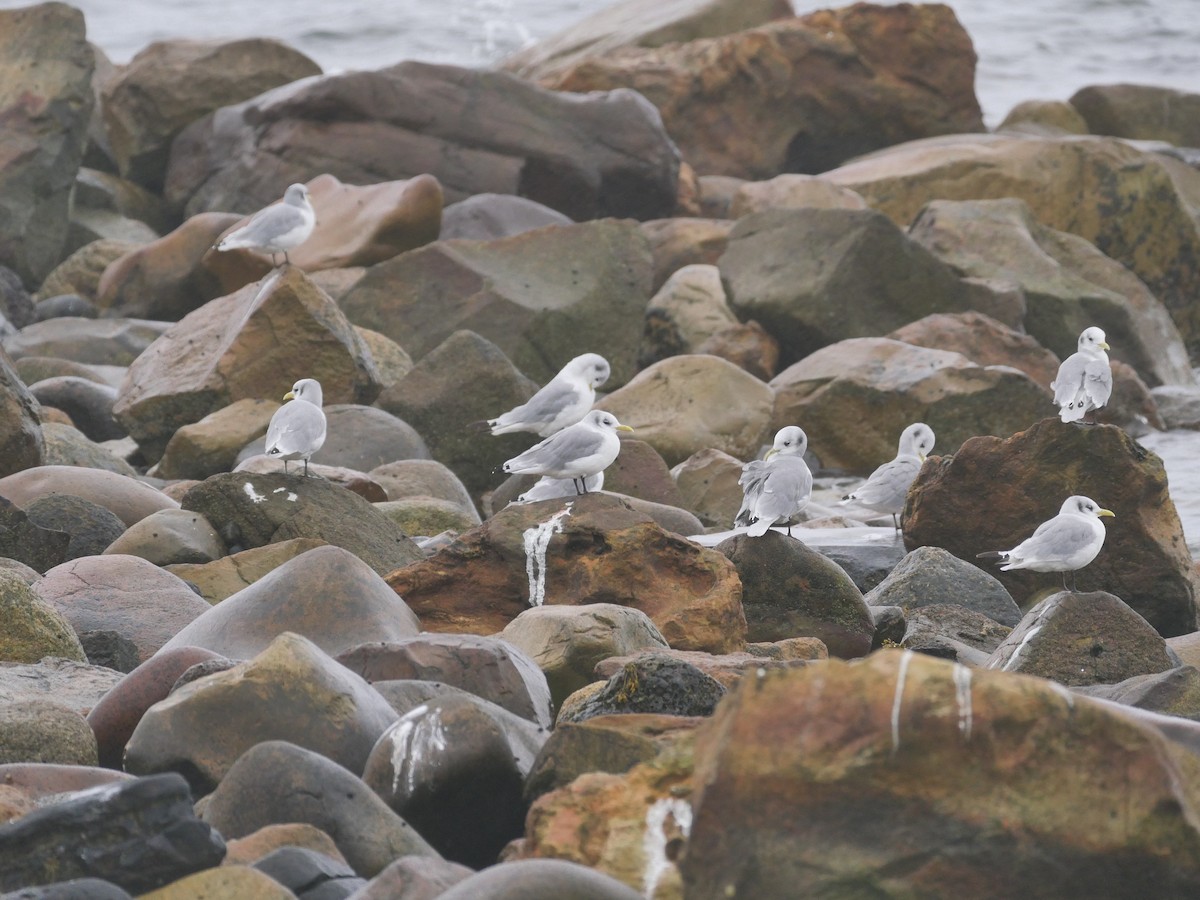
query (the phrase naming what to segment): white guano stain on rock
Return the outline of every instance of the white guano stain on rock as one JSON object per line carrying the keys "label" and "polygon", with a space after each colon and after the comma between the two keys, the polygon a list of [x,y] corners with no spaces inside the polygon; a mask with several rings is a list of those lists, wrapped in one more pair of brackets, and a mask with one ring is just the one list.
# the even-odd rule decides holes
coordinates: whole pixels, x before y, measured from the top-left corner
{"label": "white guano stain on rock", "polygon": [[257,493],[252,483],[246,482],[242,488],[252,502],[256,504],[265,502],[268,498]]}
{"label": "white guano stain on rock", "polygon": [[426,758],[445,751],[447,745],[445,733],[440,718],[440,709],[431,710],[427,704],[422,704],[411,710],[398,720],[390,738],[392,746],[391,762],[393,771],[393,793],[399,794],[402,784],[410,796],[415,788],[418,769]]}
{"label": "white guano stain on rock", "polygon": [[1007,671],[1013,668],[1016,664],[1022,652],[1031,639],[1041,630],[1042,626],[1038,625],[1029,629],[1010,657],[1001,668],[1002,671]]}
{"label": "white guano stain on rock", "polygon": [[692,809],[687,801],[676,798],[662,798],[655,802],[647,811],[643,842],[645,865],[643,884],[643,893],[646,898],[653,898],[656,889],[663,876],[673,864],[666,852],[670,839],[665,828],[668,818],[672,818],[685,839],[689,834],[692,823]]}
{"label": "white guano stain on rock", "polygon": [[571,513],[572,503],[568,503],[564,509],[555,514],[546,521],[523,532],[523,543],[526,556],[526,568],[529,585],[529,603],[531,607],[542,606],[545,599],[546,555],[552,535],[563,532],[562,520]]}
{"label": "white guano stain on rock", "polygon": [[891,716],[892,755],[898,751],[900,744],[899,726],[902,701],[908,667],[913,655],[913,651],[905,650],[900,660]]}
{"label": "white guano stain on rock", "polygon": [[958,724],[959,730],[965,740],[970,740],[973,722],[971,670],[959,663],[954,663],[952,671],[952,678],[955,684],[958,713]]}

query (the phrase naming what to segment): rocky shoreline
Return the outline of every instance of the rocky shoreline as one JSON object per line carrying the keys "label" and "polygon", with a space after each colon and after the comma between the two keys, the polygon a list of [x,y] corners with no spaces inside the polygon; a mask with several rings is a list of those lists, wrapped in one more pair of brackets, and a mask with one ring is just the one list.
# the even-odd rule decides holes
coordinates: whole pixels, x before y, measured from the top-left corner
{"label": "rocky shoreline", "polygon": [[[1194,896],[1200,888],[1200,644],[1197,580],[1160,460],[1136,440],[1151,429],[1200,427],[1200,170],[1198,95],[1144,86],[1094,85],[1064,103],[1030,100],[987,133],[975,97],[972,41],[946,5],[860,5],[796,16],[779,0],[626,1],[486,71],[417,63],[326,76],[302,54],[271,40],[159,42],[119,67],[88,43],[82,14],[61,2],[0,11],[0,653],[0,897],[561,898]],[[634,429],[594,494],[518,503],[534,479],[499,472],[537,438],[471,428],[526,401],[570,359],[598,352],[612,368],[597,405]],[[818,487],[790,533],[730,531],[743,498],[738,476],[783,426],[802,425]],[[1065,592],[1056,573],[983,569],[977,553],[1015,545],[1077,493],[1113,511],[1100,554]],[[928,422],[938,442],[909,490],[901,528],[838,503],[841,493],[895,454],[898,434],[912,422]],[[1083,329],[1097,325],[1111,344],[1113,395],[1094,427],[1060,423],[1048,387]],[[321,382],[328,435],[303,476],[264,455],[264,436],[285,392],[302,377]],[[306,185],[317,225],[280,268],[263,252],[213,246],[294,183]]]}

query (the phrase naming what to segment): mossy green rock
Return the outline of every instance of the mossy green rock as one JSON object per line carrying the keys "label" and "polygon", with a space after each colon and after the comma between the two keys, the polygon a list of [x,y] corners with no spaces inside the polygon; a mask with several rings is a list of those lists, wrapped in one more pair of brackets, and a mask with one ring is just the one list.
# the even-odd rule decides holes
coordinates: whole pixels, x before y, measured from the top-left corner
{"label": "mossy green rock", "polygon": [[0,569],[0,622],[4,623],[0,631],[0,662],[36,663],[44,657],[51,656],[86,662],[86,655],[75,632],[62,615],[40,598],[35,593],[16,572]]}

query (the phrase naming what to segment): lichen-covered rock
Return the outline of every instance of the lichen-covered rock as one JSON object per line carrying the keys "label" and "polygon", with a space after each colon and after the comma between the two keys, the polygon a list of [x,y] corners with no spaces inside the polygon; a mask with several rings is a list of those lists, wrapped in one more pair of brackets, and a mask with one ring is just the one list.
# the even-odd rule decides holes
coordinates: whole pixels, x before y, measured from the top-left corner
{"label": "lichen-covered rock", "polygon": [[1200,147],[1200,94],[1141,84],[1089,85],[1075,92],[1068,102],[1084,120],[1090,133],[1148,141],[1163,141],[1182,147]]}
{"label": "lichen-covered rock", "polygon": [[16,572],[0,570],[0,619],[5,623],[0,635],[0,662],[35,663],[48,655],[82,662],[87,659],[73,627],[61,614],[37,595]]}

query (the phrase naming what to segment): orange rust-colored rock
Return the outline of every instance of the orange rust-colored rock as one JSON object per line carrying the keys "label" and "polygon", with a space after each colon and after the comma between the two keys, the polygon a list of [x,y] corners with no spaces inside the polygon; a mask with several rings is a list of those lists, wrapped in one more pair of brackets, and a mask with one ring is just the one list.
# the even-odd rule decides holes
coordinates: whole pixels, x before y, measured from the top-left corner
{"label": "orange rust-colored rock", "polygon": [[741,584],[732,565],[721,555],[668,532],[618,498],[607,494],[592,494],[577,498],[510,506],[431,557],[391,573],[386,580],[417,614],[426,630],[492,634],[501,630],[523,610],[539,603],[612,603],[634,607],[647,614],[673,648],[721,653],[742,649],[747,628],[741,605]]}

